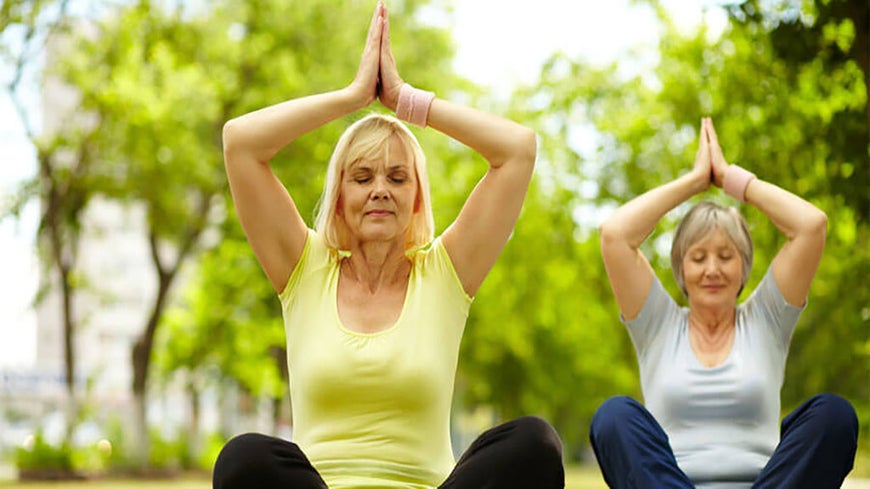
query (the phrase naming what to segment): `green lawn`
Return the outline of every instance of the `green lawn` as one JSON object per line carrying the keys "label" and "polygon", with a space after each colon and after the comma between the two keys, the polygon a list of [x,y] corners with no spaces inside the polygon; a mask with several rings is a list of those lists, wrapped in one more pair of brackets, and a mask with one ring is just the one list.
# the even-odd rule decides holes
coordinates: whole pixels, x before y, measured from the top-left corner
{"label": "green lawn", "polygon": [[[165,480],[112,480],[56,483],[20,483],[8,482],[0,480],[0,487],[7,489],[146,489],[211,489],[211,484],[207,477],[200,477],[196,478],[185,478]],[[566,489],[608,489],[595,466],[588,467],[570,466],[566,473]],[[870,489],[870,480],[849,477],[843,487],[845,489]]]}
{"label": "green lawn", "polygon": [[[0,487],[7,489],[146,489],[211,489],[211,484],[207,478],[183,478],[181,479],[136,481],[138,480],[114,480],[50,483],[19,483],[0,481]],[[576,467],[569,467],[566,476],[566,489],[607,489],[598,472],[597,467],[584,468]]]}

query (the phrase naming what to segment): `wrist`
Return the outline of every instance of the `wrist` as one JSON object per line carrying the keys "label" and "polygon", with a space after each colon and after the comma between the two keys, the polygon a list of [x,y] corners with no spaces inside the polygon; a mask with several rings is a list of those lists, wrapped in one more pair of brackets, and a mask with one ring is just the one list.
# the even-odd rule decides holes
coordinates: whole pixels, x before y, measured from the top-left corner
{"label": "wrist", "polygon": [[364,93],[357,90],[352,84],[342,89],[338,90],[339,95],[344,104],[348,107],[350,113],[367,107],[372,101],[366,97]]}
{"label": "wrist", "polygon": [[408,122],[423,128],[427,126],[429,109],[435,97],[434,92],[429,92],[412,87],[410,84],[404,83],[400,89],[395,111],[396,117],[403,121]]}
{"label": "wrist", "polygon": [[699,171],[695,169],[684,176],[689,180],[690,187],[693,194],[698,194],[708,189],[710,184],[710,175],[702,171]]}
{"label": "wrist", "polygon": [[729,195],[741,202],[746,202],[745,195],[746,189],[751,181],[757,177],[754,174],[736,165],[731,164],[726,168],[722,182],[722,189]]}

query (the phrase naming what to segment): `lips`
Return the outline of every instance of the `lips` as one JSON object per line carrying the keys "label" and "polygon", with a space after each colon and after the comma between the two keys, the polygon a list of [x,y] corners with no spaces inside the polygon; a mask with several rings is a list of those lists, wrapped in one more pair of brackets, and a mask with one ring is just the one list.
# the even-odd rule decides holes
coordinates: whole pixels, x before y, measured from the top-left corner
{"label": "lips", "polygon": [[366,211],[365,215],[376,217],[385,217],[390,215],[394,213],[391,211],[384,209],[374,209],[372,210]]}

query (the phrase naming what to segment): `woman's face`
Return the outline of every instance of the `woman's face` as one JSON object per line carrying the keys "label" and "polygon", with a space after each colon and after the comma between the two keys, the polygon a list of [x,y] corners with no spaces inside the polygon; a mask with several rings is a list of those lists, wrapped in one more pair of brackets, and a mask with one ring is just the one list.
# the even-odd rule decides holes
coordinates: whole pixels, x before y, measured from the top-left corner
{"label": "woman's face", "polygon": [[343,218],[351,235],[358,242],[401,240],[403,245],[413,215],[416,211],[417,193],[417,182],[413,165],[408,157],[398,136],[391,136],[388,155],[358,161],[348,166],[343,173],[337,209],[338,214]]}
{"label": "woman's face", "polygon": [[683,270],[685,285],[690,302],[693,306],[716,307],[733,307],[736,303],[737,296],[740,290],[742,281],[742,258],[736,246],[721,229],[715,229],[689,247],[683,258]]}

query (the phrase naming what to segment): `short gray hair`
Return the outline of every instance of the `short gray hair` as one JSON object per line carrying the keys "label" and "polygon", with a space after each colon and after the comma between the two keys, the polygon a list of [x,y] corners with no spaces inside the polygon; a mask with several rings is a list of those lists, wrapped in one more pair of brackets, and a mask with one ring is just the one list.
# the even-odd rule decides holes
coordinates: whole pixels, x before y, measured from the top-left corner
{"label": "short gray hair", "polygon": [[748,280],[753,261],[753,244],[746,221],[735,207],[724,207],[710,201],[701,201],[692,208],[679,223],[674,234],[671,251],[671,265],[676,282],[683,294],[688,297],[683,270],[683,260],[690,247],[716,229],[722,230],[727,237],[734,243],[742,259],[742,271],[741,286],[738,292],[738,297]]}

